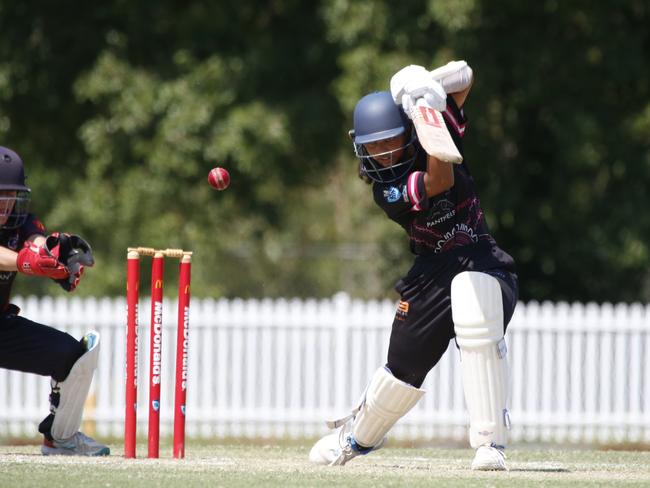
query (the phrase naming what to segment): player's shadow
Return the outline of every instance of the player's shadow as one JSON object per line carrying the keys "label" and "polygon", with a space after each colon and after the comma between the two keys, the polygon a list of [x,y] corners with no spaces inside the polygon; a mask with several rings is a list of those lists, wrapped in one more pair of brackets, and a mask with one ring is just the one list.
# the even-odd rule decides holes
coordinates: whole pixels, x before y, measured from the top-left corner
{"label": "player's shadow", "polygon": [[511,472],[536,472],[559,473],[566,473],[571,471],[567,468],[555,466],[518,466],[516,467],[510,467],[509,470]]}

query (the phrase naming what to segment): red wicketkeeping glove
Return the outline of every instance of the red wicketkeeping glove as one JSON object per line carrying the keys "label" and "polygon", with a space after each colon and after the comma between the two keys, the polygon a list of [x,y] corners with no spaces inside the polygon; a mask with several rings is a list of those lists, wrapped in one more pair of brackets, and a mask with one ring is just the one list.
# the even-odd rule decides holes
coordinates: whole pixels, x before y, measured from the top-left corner
{"label": "red wicketkeeping glove", "polygon": [[53,257],[57,258],[58,262],[65,267],[69,274],[65,279],[55,279],[56,282],[68,292],[74,291],[79,283],[84,271],[84,266],[94,266],[94,260],[92,250],[90,246],[84,239],[77,235],[64,233],[55,232],[47,236],[44,248],[48,250]]}
{"label": "red wicketkeeping glove", "polygon": [[69,276],[65,279],[55,280],[65,291],[71,292],[75,290],[78,285],[80,281],[84,271],[84,265],[79,265],[74,272],[70,271]]}
{"label": "red wicketkeeping glove", "polygon": [[33,275],[47,277],[55,279],[64,279],[70,276],[69,272],[46,248],[38,246],[32,242],[26,242],[23,248],[18,252],[17,261],[17,267],[19,272],[29,275]]}

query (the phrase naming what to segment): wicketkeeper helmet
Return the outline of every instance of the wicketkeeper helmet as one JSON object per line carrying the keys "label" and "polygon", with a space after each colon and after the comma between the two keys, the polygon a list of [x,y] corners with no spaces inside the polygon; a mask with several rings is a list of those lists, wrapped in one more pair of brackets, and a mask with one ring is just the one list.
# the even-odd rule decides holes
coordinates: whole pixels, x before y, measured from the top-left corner
{"label": "wicketkeeper helmet", "polygon": [[25,176],[23,162],[19,155],[12,150],[8,148],[0,146],[0,192],[16,192],[10,196],[0,194],[0,218],[4,217],[6,219],[0,228],[17,228],[25,223],[28,213],[29,198],[30,189],[25,184]]}

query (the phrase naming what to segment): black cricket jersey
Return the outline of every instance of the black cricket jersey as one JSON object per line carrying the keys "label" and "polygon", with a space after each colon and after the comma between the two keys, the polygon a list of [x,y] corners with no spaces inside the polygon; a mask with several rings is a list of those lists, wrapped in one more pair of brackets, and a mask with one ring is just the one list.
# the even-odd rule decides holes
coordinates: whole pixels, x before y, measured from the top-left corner
{"label": "black cricket jersey", "polygon": [[411,251],[417,256],[416,265],[442,261],[452,257],[467,258],[465,268],[478,271],[501,268],[514,272],[514,260],[499,247],[489,232],[471,174],[465,161],[462,140],[467,122],[464,111],[458,108],[452,96],[447,96],[447,110],[442,113],[447,127],[463,158],[463,164],[453,164],[454,186],[446,192],[430,198],[426,196],[424,181],[428,157],[418,143],[418,154],[411,172],[399,180],[389,183],[374,182],[373,187],[374,200],[390,218],[402,226],[409,236]]}
{"label": "black cricket jersey", "polygon": [[[45,235],[45,229],[42,223],[31,213],[25,222],[21,227],[14,229],[0,229],[0,246],[10,249],[17,252],[23,247],[25,241],[31,236],[35,234]],[[0,271],[0,312],[4,310],[9,302],[12,285],[17,272],[4,271]]]}

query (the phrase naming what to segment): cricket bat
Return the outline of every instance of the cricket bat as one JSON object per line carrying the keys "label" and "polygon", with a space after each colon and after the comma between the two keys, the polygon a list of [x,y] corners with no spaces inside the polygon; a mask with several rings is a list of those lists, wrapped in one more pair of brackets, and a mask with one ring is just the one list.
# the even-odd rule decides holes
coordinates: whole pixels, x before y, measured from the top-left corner
{"label": "cricket bat", "polygon": [[430,155],[442,161],[459,164],[462,163],[463,159],[454,142],[445,124],[442,114],[433,108],[426,102],[424,98],[418,98],[415,104],[410,108],[410,115],[415,127],[420,142],[425,151]]}

